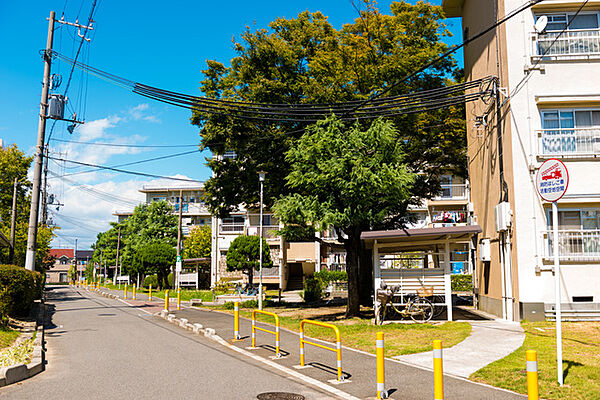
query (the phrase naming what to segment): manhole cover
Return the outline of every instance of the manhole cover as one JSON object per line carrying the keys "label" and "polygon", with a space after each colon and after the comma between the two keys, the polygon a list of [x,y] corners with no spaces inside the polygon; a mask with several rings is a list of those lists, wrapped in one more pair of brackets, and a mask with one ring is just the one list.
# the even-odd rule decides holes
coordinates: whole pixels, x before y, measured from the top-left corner
{"label": "manhole cover", "polygon": [[305,397],[301,395],[292,393],[280,392],[266,392],[268,393],[263,393],[258,395],[257,398],[259,400],[305,400]]}

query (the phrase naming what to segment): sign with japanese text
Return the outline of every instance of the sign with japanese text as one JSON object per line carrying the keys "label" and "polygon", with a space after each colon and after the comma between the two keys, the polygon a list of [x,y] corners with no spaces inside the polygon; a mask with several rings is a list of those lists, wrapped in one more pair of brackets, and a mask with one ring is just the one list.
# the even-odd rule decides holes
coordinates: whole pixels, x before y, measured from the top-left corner
{"label": "sign with japanese text", "polygon": [[539,193],[543,200],[550,202],[555,202],[562,198],[567,190],[569,182],[569,177],[567,169],[565,165],[562,161],[555,159],[549,159],[542,164],[539,169],[536,178],[536,186]]}

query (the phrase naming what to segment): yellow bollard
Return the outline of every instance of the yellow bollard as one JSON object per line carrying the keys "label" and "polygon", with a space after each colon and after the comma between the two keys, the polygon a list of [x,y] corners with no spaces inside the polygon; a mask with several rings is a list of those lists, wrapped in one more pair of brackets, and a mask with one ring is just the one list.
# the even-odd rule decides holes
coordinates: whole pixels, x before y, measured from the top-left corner
{"label": "yellow bollard", "polygon": [[239,333],[239,304],[238,302],[234,302],[234,340],[240,340],[241,338],[240,334]]}
{"label": "yellow bollard", "polygon": [[137,286],[133,285],[133,295],[132,297],[134,301],[136,298],[136,287]]}
{"label": "yellow bollard", "polygon": [[152,301],[152,286],[150,283],[149,288],[149,301]]}
{"label": "yellow bollard", "polygon": [[434,383],[434,400],[444,400],[443,375],[443,369],[442,346],[442,340],[434,340],[433,343]]}
{"label": "yellow bollard", "polygon": [[165,292],[165,308],[163,308],[167,311],[169,311],[169,291],[168,288]]}
{"label": "yellow bollard", "polygon": [[535,350],[526,350],[527,380],[528,396],[528,400],[539,400],[538,372],[537,359],[537,354]]}
{"label": "yellow bollard", "polygon": [[128,288],[127,282],[124,286],[124,299],[127,300]]}
{"label": "yellow bollard", "polygon": [[178,288],[177,293],[177,310],[180,310],[181,296],[181,290],[182,289]]}
{"label": "yellow bollard", "polygon": [[376,332],[376,348],[377,370],[377,399],[388,399],[388,394],[385,388],[385,365],[384,342],[384,332]]}

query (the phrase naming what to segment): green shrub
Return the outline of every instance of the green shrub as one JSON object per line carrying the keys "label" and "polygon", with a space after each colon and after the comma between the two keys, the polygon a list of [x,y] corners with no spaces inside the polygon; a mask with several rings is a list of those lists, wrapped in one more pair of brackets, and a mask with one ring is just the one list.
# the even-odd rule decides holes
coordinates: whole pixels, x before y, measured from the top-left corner
{"label": "green shrub", "polygon": [[234,302],[225,302],[223,306],[225,308],[223,309],[229,310],[233,310],[234,308]]}
{"label": "green shrub", "polygon": [[18,266],[10,265],[0,265],[0,320],[6,320],[7,316],[15,317],[20,316],[24,316],[28,314],[35,299],[41,298],[43,285],[41,274],[38,272],[32,272]]}
{"label": "green shrub", "polygon": [[451,275],[451,291],[473,291],[472,275],[466,274],[458,274],[456,275]]}
{"label": "green shrub", "polygon": [[320,300],[322,298],[324,286],[323,282],[313,276],[310,276],[305,279],[304,284],[304,291],[302,292],[302,296],[305,302],[312,302]]}
{"label": "green shrub", "polygon": [[347,271],[334,271],[322,270],[314,274],[314,277],[322,282],[323,286],[327,286],[332,282],[338,282],[347,281]]}
{"label": "green shrub", "polygon": [[258,301],[256,300],[248,300],[241,303],[240,302],[240,307],[243,308],[249,308],[253,309],[258,308]]}
{"label": "green shrub", "polygon": [[150,275],[144,278],[143,287],[145,288],[149,288],[150,285],[152,285],[153,289],[157,289],[158,285],[158,279],[157,275]]}

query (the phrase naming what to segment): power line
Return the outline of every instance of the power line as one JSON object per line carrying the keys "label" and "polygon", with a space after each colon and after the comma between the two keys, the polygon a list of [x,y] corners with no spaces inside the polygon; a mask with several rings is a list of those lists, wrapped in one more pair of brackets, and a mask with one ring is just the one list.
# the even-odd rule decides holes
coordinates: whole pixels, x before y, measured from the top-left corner
{"label": "power line", "polygon": [[[156,157],[148,159],[140,160],[111,166],[111,168],[115,168],[127,166],[136,165],[144,163],[172,158],[190,154],[201,153],[201,150],[195,150],[173,154]],[[97,170],[87,170],[85,171],[81,171],[67,174],[60,176],[63,177],[77,175],[93,172]],[[78,168],[77,166],[72,168]]]}
{"label": "power line", "polygon": [[150,174],[140,172],[124,170],[111,167],[93,164],[89,163],[85,163],[72,160],[48,156],[49,160],[50,159],[67,162],[79,165],[87,166],[96,168],[100,169],[111,170],[117,172],[135,175],[155,178],[168,180],[188,182],[197,183],[204,183],[201,181],[195,180],[182,178],[178,178],[160,175]]}
{"label": "power line", "polygon": [[58,139],[53,138],[52,141],[68,143],[89,145],[92,146],[120,147],[127,148],[175,148],[196,147],[200,146],[197,144],[188,144],[166,145],[146,145],[124,144],[111,143],[93,142],[88,142]]}

